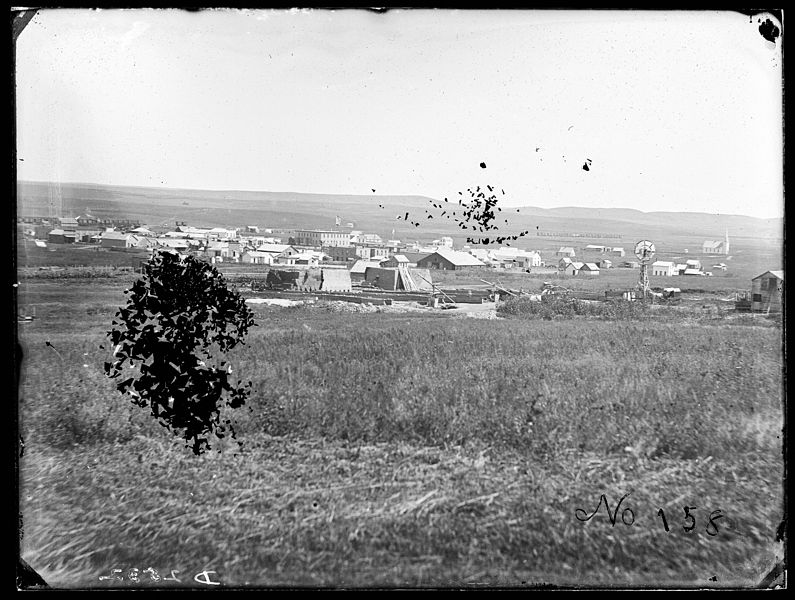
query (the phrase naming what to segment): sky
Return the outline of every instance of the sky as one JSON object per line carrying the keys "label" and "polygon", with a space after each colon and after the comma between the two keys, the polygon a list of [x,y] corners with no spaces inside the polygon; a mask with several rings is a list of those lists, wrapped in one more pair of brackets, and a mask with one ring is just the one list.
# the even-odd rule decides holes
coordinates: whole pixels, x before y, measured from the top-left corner
{"label": "sky", "polygon": [[379,14],[362,10],[39,10],[16,43],[17,179],[200,189],[279,191],[337,194],[407,194],[443,198],[485,183],[503,189],[502,206],[572,206],[740,214],[766,218],[783,216],[783,138],[781,37],[770,43],[760,33],[758,19],[729,11],[518,11],[404,10]]}

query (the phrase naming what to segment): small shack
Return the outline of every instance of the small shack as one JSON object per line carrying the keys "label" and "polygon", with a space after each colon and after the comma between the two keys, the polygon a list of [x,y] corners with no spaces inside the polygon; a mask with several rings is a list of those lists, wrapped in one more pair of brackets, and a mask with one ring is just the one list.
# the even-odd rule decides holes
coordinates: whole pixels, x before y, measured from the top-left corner
{"label": "small shack", "polygon": [[767,271],[752,279],[751,302],[751,310],[754,312],[763,312],[780,313],[782,310],[784,291],[784,270],[776,270],[774,271]]}

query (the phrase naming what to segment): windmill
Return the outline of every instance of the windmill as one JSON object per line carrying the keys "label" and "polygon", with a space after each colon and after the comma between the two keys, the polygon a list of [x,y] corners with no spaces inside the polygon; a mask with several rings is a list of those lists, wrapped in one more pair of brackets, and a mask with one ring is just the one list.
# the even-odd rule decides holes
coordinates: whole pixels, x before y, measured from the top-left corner
{"label": "windmill", "polygon": [[645,300],[649,294],[650,290],[648,275],[648,265],[655,253],[655,245],[650,241],[646,240],[642,240],[635,245],[634,252],[640,263],[640,276],[638,286]]}

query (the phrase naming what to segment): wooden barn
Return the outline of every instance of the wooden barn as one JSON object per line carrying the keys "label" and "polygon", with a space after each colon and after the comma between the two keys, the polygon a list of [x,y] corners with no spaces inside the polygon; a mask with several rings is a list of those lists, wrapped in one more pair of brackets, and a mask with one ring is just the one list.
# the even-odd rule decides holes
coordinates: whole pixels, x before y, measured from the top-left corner
{"label": "wooden barn", "polygon": [[751,302],[751,310],[754,312],[767,312],[780,313],[782,310],[784,291],[784,272],[781,270],[768,271],[752,279]]}
{"label": "wooden barn", "polygon": [[436,251],[417,261],[417,267],[425,269],[455,270],[465,268],[485,268],[486,265],[470,254],[451,250],[441,249],[437,249]]}

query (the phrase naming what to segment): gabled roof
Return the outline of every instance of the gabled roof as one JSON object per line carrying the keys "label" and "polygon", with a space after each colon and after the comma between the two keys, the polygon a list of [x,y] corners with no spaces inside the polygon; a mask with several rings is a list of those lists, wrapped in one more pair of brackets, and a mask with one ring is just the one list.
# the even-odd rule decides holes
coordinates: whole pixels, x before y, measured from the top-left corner
{"label": "gabled roof", "polygon": [[652,264],[653,268],[654,266],[663,267],[673,267],[675,263],[668,261],[656,261]]}
{"label": "gabled roof", "polygon": [[760,278],[768,274],[770,274],[779,279],[783,281],[784,279],[784,270],[770,270],[753,278],[752,277],[752,281]]}
{"label": "gabled roof", "polygon": [[573,253],[575,252],[573,247],[561,247],[558,252],[559,253],[565,252],[566,253]]}
{"label": "gabled roof", "polygon": [[684,275],[701,275],[702,272],[698,269],[689,268],[684,271]]}
{"label": "gabled roof", "polygon": [[485,264],[470,254],[463,252],[440,248],[430,255],[431,256],[435,254],[443,258],[456,266],[483,266]]}
{"label": "gabled roof", "polygon": [[111,232],[106,232],[102,233],[101,239],[120,240],[126,240],[133,236],[129,233],[122,233],[113,231]]}
{"label": "gabled roof", "polygon": [[703,242],[703,248],[716,248],[724,244],[724,241],[716,241],[708,240]]}
{"label": "gabled roof", "polygon": [[257,251],[263,252],[274,253],[281,253],[292,247],[290,245],[266,243],[261,245],[257,247]]}
{"label": "gabled roof", "polygon": [[377,265],[381,264],[375,261],[361,260],[357,260],[351,267],[349,271],[350,273],[364,274],[368,267],[379,266]]}
{"label": "gabled roof", "polygon": [[571,262],[571,265],[574,269],[579,270],[583,267],[585,263],[581,262],[577,261],[579,262]]}
{"label": "gabled roof", "polygon": [[594,263],[583,263],[582,270],[600,271],[599,266]]}

